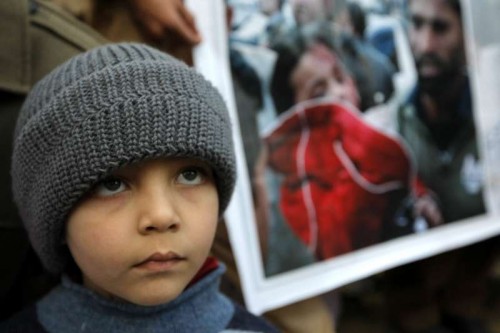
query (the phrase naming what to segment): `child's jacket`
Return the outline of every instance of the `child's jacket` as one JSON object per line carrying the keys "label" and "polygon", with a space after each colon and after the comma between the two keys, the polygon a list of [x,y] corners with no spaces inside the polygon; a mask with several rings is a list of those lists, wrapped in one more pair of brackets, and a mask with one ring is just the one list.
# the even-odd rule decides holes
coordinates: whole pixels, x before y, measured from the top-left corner
{"label": "child's jacket", "polygon": [[280,209],[285,219],[291,228],[319,259],[331,258],[382,241],[382,233],[387,224],[394,223],[394,215],[409,191],[412,168],[408,154],[399,142],[372,127],[362,120],[359,113],[345,105],[328,101],[312,102],[298,105],[283,115],[275,128],[264,138],[269,154],[268,166],[282,177],[280,189]]}

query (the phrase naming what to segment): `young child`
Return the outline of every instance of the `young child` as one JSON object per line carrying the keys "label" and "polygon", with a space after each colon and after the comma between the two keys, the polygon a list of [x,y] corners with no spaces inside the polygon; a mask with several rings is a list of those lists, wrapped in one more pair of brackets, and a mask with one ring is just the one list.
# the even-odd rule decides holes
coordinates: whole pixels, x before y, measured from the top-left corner
{"label": "young child", "polygon": [[37,84],[29,95],[20,113],[15,132],[12,172],[14,197],[33,246],[46,268],[54,274],[62,274],[62,283],[34,305],[0,325],[0,332],[112,332],[215,332],[227,331],[277,332],[275,328],[236,305],[217,290],[224,267],[208,256],[218,222],[226,207],[233,191],[236,171],[230,121],[224,102],[214,87],[193,70],[168,55],[141,44],[116,44],[98,48],[73,58],[59,67]]}

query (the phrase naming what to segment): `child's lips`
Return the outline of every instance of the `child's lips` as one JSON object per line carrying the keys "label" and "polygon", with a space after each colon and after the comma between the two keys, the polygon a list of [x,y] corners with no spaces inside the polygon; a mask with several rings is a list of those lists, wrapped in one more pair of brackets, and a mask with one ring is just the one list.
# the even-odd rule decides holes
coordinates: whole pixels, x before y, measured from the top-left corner
{"label": "child's lips", "polygon": [[179,263],[187,259],[183,257],[174,252],[163,253],[157,252],[147,258],[143,261],[135,265],[133,267],[150,271],[157,272],[169,271],[170,270]]}

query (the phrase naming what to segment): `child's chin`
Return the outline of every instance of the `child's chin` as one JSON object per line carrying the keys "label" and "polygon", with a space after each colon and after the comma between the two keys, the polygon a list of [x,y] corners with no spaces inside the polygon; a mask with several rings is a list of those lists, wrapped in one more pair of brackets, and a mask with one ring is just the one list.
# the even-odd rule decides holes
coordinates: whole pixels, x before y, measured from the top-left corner
{"label": "child's chin", "polygon": [[140,295],[136,297],[131,297],[126,300],[129,302],[137,305],[144,306],[154,306],[168,303],[178,297],[180,293],[177,293],[173,294],[167,294],[161,295],[163,294],[145,295]]}
{"label": "child's chin", "polygon": [[153,306],[168,303],[177,298],[181,294],[182,290],[180,292],[156,293],[144,295],[127,295],[121,299],[123,300],[136,305],[147,306]]}

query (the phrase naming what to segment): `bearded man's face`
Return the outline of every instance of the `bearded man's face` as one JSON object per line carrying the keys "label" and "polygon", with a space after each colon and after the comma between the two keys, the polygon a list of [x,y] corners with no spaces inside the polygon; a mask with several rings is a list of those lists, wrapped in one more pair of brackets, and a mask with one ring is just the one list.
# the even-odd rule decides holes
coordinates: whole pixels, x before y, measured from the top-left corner
{"label": "bearded man's face", "polygon": [[432,94],[440,93],[460,75],[465,71],[465,56],[462,25],[461,19],[458,13],[448,4],[447,0],[412,0],[410,3],[410,21],[409,38],[417,69],[420,85],[422,90]]}

